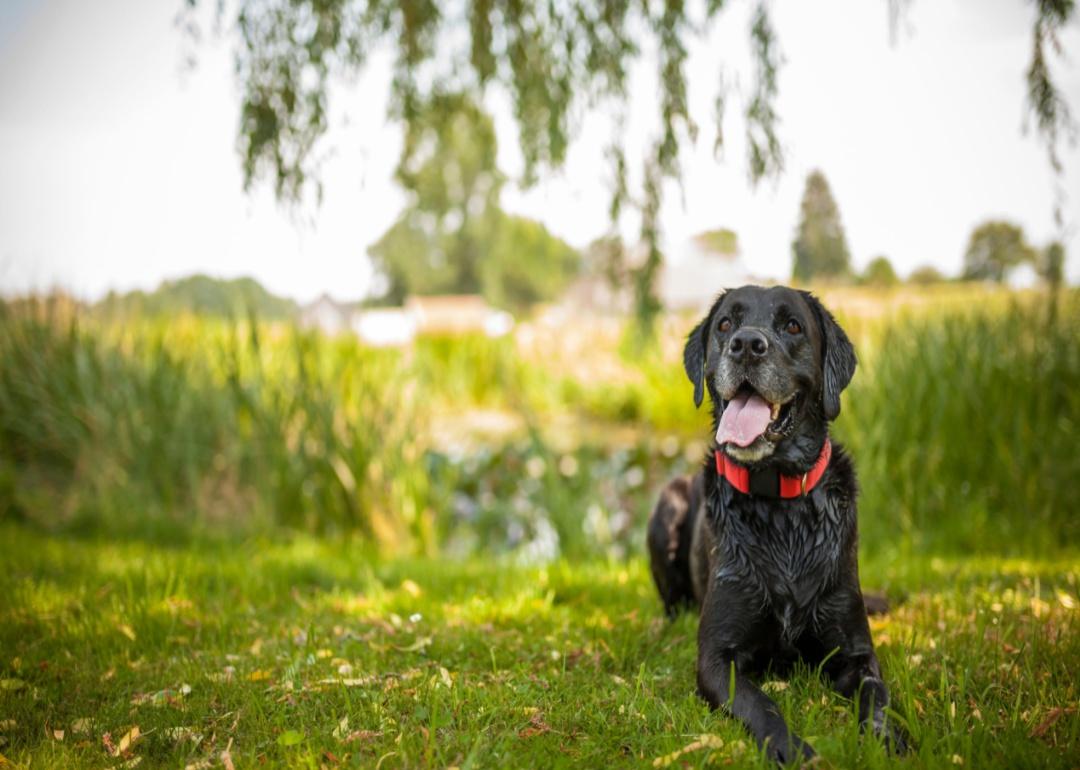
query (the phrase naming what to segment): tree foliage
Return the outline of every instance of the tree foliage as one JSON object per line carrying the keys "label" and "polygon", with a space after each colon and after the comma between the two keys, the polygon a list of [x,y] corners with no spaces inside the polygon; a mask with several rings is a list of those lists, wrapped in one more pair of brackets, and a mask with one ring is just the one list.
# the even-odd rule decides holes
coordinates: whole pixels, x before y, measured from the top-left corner
{"label": "tree foliage", "polygon": [[537,302],[552,298],[577,271],[580,259],[576,251],[537,222],[505,214],[498,205],[503,178],[496,165],[497,141],[491,118],[474,101],[459,93],[437,93],[421,106],[414,122],[409,125],[396,175],[410,199],[400,217],[368,252],[386,283],[386,300],[400,302],[409,294],[480,293],[495,304],[520,311]]}
{"label": "tree foliage", "polygon": [[793,277],[797,282],[806,283],[817,280],[841,280],[851,275],[850,256],[838,209],[827,181],[821,171],[815,169],[807,177],[796,238],[792,246],[794,259]]}
{"label": "tree foliage", "polygon": [[1046,148],[1049,163],[1057,176],[1058,186],[1055,207],[1055,218],[1059,226],[1063,224],[1061,211],[1066,197],[1060,183],[1063,169],[1058,152],[1061,136],[1074,143],[1077,135],[1077,126],[1071,115],[1068,104],[1059,88],[1053,83],[1047,60],[1047,47],[1059,55],[1064,55],[1057,34],[1075,13],[1075,0],[1035,0],[1037,11],[1033,32],[1032,57],[1026,73],[1027,95],[1029,108],[1036,120],[1039,135]]}
{"label": "tree foliage", "polygon": [[159,316],[174,316],[182,312],[221,318],[245,317],[251,314],[262,320],[285,320],[293,317],[297,309],[295,302],[272,294],[252,278],[223,279],[198,274],[179,279],[166,281],[152,292],[136,291],[120,294],[111,292],[94,307],[97,312],[110,317]]}
{"label": "tree foliage", "polygon": [[740,251],[737,232],[727,228],[720,228],[699,233],[695,238],[709,253],[726,256],[733,256],[738,255]]}
{"label": "tree foliage", "polygon": [[1065,250],[1063,244],[1059,241],[1054,241],[1040,252],[1037,268],[1040,277],[1051,287],[1055,289],[1061,285],[1064,279]]}
{"label": "tree foliage", "polygon": [[[218,0],[218,13],[237,34],[236,67],[241,93],[238,143],[246,184],[269,178],[280,200],[297,201],[312,187],[320,195],[318,141],[326,130],[331,83],[362,72],[373,49],[389,47],[394,53],[390,114],[411,134],[432,94],[443,90],[476,94],[482,103],[491,90],[509,97],[524,160],[523,183],[530,184],[542,170],[561,167],[585,109],[615,116],[610,149],[613,223],[628,206],[638,212],[647,257],[631,276],[644,320],[658,310],[653,289],[660,262],[658,221],[664,180],[680,177],[679,148],[699,137],[698,121],[690,114],[686,70],[688,43],[696,36],[706,35],[728,1],[649,0],[564,0],[534,3],[521,0],[459,0],[447,4],[429,0],[235,0],[235,5]],[[765,0],[754,0],[748,33],[754,64],[751,82],[740,91],[750,182],[781,172],[784,160],[775,107],[781,54]],[[1075,14],[1075,0],[1036,0],[1032,59],[1027,72],[1028,106],[1055,170],[1060,174],[1059,141],[1076,133],[1064,98],[1052,80],[1047,58],[1060,50],[1057,33]],[[658,128],[642,160],[641,189],[631,194],[622,133],[630,97],[628,79],[632,64],[655,50],[659,77]],[[714,149],[724,147],[723,121],[734,94],[727,85],[736,80],[720,72],[714,85]],[[893,28],[910,0],[886,0]],[[200,0],[182,0],[188,9],[197,8]]]}
{"label": "tree foliage", "polygon": [[1035,251],[1028,243],[1022,229],[1018,226],[1006,221],[987,221],[975,228],[970,237],[963,259],[963,279],[1002,282],[1010,270],[1022,263],[1035,263]]}
{"label": "tree foliage", "polygon": [[860,277],[860,283],[869,286],[884,288],[892,287],[899,283],[899,279],[889,259],[883,255],[879,255],[871,260],[866,267]]}
{"label": "tree foliage", "polygon": [[931,265],[923,265],[914,269],[908,277],[908,282],[917,285],[929,285],[942,283],[948,280],[944,274],[937,268]]}

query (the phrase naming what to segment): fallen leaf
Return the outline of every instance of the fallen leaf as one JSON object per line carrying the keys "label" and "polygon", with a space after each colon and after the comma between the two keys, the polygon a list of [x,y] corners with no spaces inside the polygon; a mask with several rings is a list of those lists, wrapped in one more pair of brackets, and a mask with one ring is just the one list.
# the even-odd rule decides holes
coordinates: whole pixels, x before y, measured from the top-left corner
{"label": "fallen leaf", "polygon": [[343,739],[342,743],[349,743],[359,741],[365,741],[374,739],[382,736],[382,731],[361,730],[357,730],[350,733]]}
{"label": "fallen leaf", "polygon": [[524,739],[530,738],[545,733],[550,732],[551,728],[547,725],[543,718],[542,712],[536,710],[530,718],[530,725],[518,732],[518,737]]}
{"label": "fallen leaf", "polygon": [[431,637],[418,637],[412,644],[404,647],[394,645],[395,649],[402,652],[415,652],[425,650],[433,641]]}
{"label": "fallen leaf", "polygon": [[341,740],[348,734],[349,724],[348,716],[344,716],[339,720],[338,724],[332,732],[332,736],[336,739]]}
{"label": "fallen leaf", "polygon": [[91,726],[91,722],[90,718],[84,717],[75,720],[71,726],[72,732],[79,734],[85,734],[90,732]]}
{"label": "fallen leaf", "polygon": [[347,687],[358,687],[371,685],[379,680],[379,677],[372,675],[356,678],[327,678],[321,679],[316,682],[317,685],[341,685]]}
{"label": "fallen leaf", "polygon": [[292,730],[287,730],[277,737],[277,743],[282,746],[285,747],[296,745],[302,742],[305,737],[302,733]]}
{"label": "fallen leaf", "polygon": [[1066,709],[1059,707],[1054,707],[1047,713],[1042,722],[1031,730],[1028,737],[1042,738],[1056,722],[1066,713]]}
{"label": "fallen leaf", "polygon": [[263,681],[271,678],[271,672],[259,669],[250,673],[247,677],[249,681],[256,682]]}
{"label": "fallen leaf", "polygon": [[704,748],[715,749],[723,748],[724,744],[723,739],[718,736],[712,735],[701,735],[699,738],[682,748],[666,755],[654,759],[652,766],[658,768],[667,767],[686,754],[700,750]]}
{"label": "fallen leaf", "polygon": [[171,740],[178,743],[188,740],[197,745],[203,740],[203,735],[195,731],[192,727],[178,726],[176,727],[168,728],[164,730],[164,735]]}
{"label": "fallen leaf", "polygon": [[58,741],[63,741],[65,736],[65,731],[61,729],[54,729],[52,732],[54,739]]}
{"label": "fallen leaf", "polygon": [[224,668],[222,672],[216,672],[207,674],[207,679],[213,682],[219,683],[233,681],[236,671],[234,666],[229,665]]}
{"label": "fallen leaf", "polygon": [[126,753],[134,743],[138,740],[141,735],[139,726],[133,726],[120,740],[116,747],[117,752],[114,756],[122,755]]}
{"label": "fallen leaf", "polygon": [[136,641],[136,635],[134,629],[128,624],[121,623],[116,626],[117,630],[131,641]]}
{"label": "fallen leaf", "polygon": [[167,705],[178,706],[185,696],[191,693],[191,687],[186,684],[182,684],[178,689],[168,688],[152,693],[136,693],[130,701],[131,705],[137,706],[149,704],[155,707],[161,707]]}
{"label": "fallen leaf", "polygon": [[406,579],[401,583],[400,588],[414,598],[418,598],[422,592],[420,586],[410,579]]}

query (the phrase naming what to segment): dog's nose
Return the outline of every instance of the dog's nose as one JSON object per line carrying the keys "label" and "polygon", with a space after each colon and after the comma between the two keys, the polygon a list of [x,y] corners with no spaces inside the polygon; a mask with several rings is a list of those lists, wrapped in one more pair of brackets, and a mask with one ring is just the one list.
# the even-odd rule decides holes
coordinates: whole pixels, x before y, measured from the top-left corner
{"label": "dog's nose", "polygon": [[737,360],[743,360],[748,357],[752,359],[762,357],[767,353],[769,345],[767,337],[761,331],[754,329],[741,329],[730,340],[728,348],[728,355]]}

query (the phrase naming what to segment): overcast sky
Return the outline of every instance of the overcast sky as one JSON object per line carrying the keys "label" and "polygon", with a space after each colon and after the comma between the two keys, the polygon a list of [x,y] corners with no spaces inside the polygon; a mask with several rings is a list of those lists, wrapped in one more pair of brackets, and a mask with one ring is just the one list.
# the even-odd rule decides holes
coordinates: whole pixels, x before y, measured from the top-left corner
{"label": "overcast sky", "polygon": [[[238,98],[231,67],[231,38],[210,39],[197,49],[198,67],[189,73],[182,65],[187,44],[172,23],[181,0],[1,0],[0,5],[0,292],[9,293],[60,287],[92,299],[110,289],[151,288],[163,279],[198,271],[223,276],[252,275],[273,291],[306,301],[326,291],[341,300],[360,297],[372,282],[365,249],[394,221],[404,197],[391,180],[401,129],[385,120],[390,59],[380,53],[357,83],[335,90],[332,129],[323,146],[325,198],[298,218],[279,207],[265,187],[244,194],[235,143]],[[983,218],[1004,217],[1021,224],[1036,246],[1054,238],[1052,176],[1035,136],[1022,134],[1025,118],[1023,76],[1030,54],[1033,5],[1025,0],[914,0],[896,44],[890,47],[886,0],[775,0],[771,8],[784,58],[778,106],[788,165],[782,179],[749,189],[736,94],[726,126],[730,147],[721,162],[712,156],[711,104],[720,61],[748,83],[746,59],[749,2],[731,2],[708,40],[693,46],[689,68],[692,110],[704,129],[697,148],[686,153],[683,191],[671,188],[661,219],[672,254],[695,232],[721,226],[735,228],[754,273],[781,279],[790,275],[792,238],[805,176],[813,167],[823,169],[833,189],[857,267],[879,253],[889,256],[902,274],[923,263],[958,272],[968,233]],[[566,169],[527,192],[509,186],[502,199],[506,208],[539,219],[573,244],[581,247],[607,229],[608,169],[602,155],[608,127],[603,116],[586,116]],[[635,70],[628,143],[637,159],[656,118],[656,82],[649,62]],[[1065,148],[1069,276],[1080,279],[1080,149]],[[1074,22],[1061,39],[1072,60],[1055,68],[1059,84],[1080,115],[1080,24]],[[522,166],[504,100],[491,98],[500,138],[500,165],[512,174]]]}

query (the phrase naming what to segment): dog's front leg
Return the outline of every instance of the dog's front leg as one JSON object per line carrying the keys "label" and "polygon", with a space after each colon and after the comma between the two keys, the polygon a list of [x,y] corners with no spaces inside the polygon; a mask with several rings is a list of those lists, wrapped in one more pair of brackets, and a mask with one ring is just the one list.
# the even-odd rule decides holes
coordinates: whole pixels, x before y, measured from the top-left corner
{"label": "dog's front leg", "polygon": [[826,664],[826,669],[838,692],[856,701],[858,719],[862,730],[869,728],[893,750],[903,752],[907,747],[903,733],[887,720],[886,709],[889,704],[889,696],[873,646],[865,610],[860,591],[856,590],[839,592],[837,604],[844,605],[838,615],[840,620],[829,634],[824,635],[824,648],[837,650]]}
{"label": "dog's front leg", "polygon": [[697,680],[698,692],[714,709],[724,709],[742,722],[770,758],[783,764],[811,759],[816,755],[809,745],[789,729],[776,704],[743,672],[741,664],[748,655],[738,651],[750,649],[754,641],[754,630],[736,619],[750,619],[748,608],[718,606],[717,591],[710,589],[706,597],[699,627]]}

